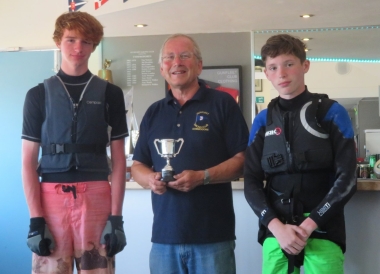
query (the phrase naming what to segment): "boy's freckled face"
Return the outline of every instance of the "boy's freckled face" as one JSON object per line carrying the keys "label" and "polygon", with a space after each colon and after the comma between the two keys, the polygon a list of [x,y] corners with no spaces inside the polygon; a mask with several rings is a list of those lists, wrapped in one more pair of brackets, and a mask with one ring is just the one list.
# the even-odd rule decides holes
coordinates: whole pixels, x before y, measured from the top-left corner
{"label": "boy's freckled face", "polygon": [[291,99],[297,96],[302,93],[305,89],[304,74],[308,72],[310,66],[310,62],[306,59],[302,64],[299,58],[291,54],[283,54],[272,58],[268,56],[266,60],[266,65],[264,71],[268,80],[272,83],[275,88],[279,93],[279,96],[285,99]]}
{"label": "boy's freckled face", "polygon": [[92,41],[87,40],[78,32],[74,30],[68,30],[66,28],[60,42],[55,45],[61,50],[62,62],[61,67],[66,74],[73,75],[80,75],[86,72],[88,68],[88,61],[91,55],[94,50],[94,45]]}

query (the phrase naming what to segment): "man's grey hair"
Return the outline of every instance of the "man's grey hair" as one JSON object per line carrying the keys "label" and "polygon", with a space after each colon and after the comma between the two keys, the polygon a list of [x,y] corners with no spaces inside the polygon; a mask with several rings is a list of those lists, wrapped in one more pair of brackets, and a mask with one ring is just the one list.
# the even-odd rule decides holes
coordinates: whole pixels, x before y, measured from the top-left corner
{"label": "man's grey hair", "polygon": [[196,41],[191,37],[187,35],[178,33],[170,36],[165,40],[161,48],[159,56],[159,60],[158,63],[161,64],[162,62],[162,56],[165,45],[169,40],[180,37],[184,37],[188,39],[192,42],[194,48],[194,52],[193,53],[199,61],[202,61],[202,57],[200,49]]}

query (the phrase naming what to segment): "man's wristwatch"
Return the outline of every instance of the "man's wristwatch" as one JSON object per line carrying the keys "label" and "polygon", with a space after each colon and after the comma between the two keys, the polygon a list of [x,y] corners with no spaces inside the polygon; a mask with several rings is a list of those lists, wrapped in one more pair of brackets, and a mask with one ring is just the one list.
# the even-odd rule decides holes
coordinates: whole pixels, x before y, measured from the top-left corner
{"label": "man's wristwatch", "polygon": [[205,169],[204,172],[204,176],[203,185],[206,185],[210,183],[210,177],[209,173],[207,169]]}

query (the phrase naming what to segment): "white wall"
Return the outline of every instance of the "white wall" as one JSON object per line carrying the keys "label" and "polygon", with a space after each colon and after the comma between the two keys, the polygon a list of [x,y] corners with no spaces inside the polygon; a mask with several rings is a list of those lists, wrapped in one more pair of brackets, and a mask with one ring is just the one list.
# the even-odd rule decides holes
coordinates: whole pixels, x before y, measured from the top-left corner
{"label": "white wall", "polygon": [[380,84],[380,64],[376,63],[348,63],[349,67],[348,73],[344,74],[338,74],[337,69],[338,63],[334,62],[311,62],[311,67],[305,78],[306,83],[312,92],[328,94],[330,98],[340,98],[363,97],[378,97],[378,88]]}
{"label": "white wall", "polygon": [[[312,60],[309,72],[305,76],[305,82],[311,92],[328,94],[330,98],[336,99],[343,98],[352,98],[375,97],[379,97],[380,76],[380,63],[349,63],[349,71],[345,74],[340,74],[337,70],[338,63],[334,62],[313,62]],[[260,110],[266,107],[270,100],[279,95],[273,87],[271,83],[266,79],[263,79],[263,92],[256,92],[256,96],[265,96],[265,104],[259,104]]]}

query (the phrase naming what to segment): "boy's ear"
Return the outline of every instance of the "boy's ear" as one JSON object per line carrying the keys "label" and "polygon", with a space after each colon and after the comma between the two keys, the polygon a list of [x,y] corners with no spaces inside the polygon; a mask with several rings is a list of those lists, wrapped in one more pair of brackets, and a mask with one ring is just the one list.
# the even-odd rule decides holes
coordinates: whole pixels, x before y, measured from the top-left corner
{"label": "boy's ear", "polygon": [[267,78],[268,78],[267,71],[266,67],[265,66],[263,71]]}
{"label": "boy's ear", "polygon": [[304,69],[304,73],[307,73],[310,67],[310,61],[306,59],[303,63],[304,64],[302,64]]}

